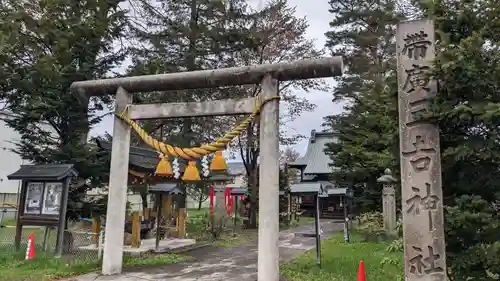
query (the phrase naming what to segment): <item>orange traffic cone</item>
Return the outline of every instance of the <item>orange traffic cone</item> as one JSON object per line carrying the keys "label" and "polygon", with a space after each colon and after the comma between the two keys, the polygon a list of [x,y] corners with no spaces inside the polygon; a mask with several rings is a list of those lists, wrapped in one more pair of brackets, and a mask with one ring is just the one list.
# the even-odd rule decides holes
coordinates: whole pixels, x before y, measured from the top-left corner
{"label": "orange traffic cone", "polygon": [[366,277],[365,272],[364,265],[363,261],[360,261],[358,272],[358,276],[357,281],[366,281]]}
{"label": "orange traffic cone", "polygon": [[26,253],[26,257],[25,258],[26,260],[30,260],[35,258],[35,249],[34,234],[32,231],[29,236],[28,241]]}

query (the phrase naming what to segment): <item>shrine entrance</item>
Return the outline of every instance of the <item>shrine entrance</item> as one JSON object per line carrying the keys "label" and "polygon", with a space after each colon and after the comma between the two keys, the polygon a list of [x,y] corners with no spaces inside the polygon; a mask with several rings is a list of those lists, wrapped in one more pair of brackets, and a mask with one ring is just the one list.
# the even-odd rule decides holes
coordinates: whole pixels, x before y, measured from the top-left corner
{"label": "shrine entrance", "polygon": [[[226,145],[258,116],[260,124],[259,206],[258,269],[258,281],[279,281],[279,249],[278,245],[279,231],[279,108],[278,81],[285,81],[340,76],[343,71],[342,57],[330,57],[275,64],[153,75],[75,82],[70,87],[83,95],[94,96],[116,94],[116,104],[111,157],[107,218],[111,218],[106,225],[102,273],[106,275],[119,274],[122,270],[124,228],[127,194],[127,185],[129,162],[130,135],[132,127],[145,142],[165,157],[180,158],[188,163],[181,180],[189,180],[197,177],[195,169],[196,161],[208,155],[224,149]],[[213,143],[193,148],[183,148],[175,147],[153,139],[133,120],[189,117],[216,116],[223,115],[250,115],[233,130]],[[237,100],[222,100],[199,102],[156,104],[133,104],[131,94],[141,92],[167,91],[221,87],[254,84],[260,85],[259,96]],[[170,164],[164,161],[165,168]]]}

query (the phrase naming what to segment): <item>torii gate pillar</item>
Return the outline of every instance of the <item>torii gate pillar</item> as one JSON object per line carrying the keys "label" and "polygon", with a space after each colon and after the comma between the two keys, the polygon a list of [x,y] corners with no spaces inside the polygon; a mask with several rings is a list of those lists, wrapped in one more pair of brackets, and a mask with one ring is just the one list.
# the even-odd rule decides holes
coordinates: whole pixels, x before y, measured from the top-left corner
{"label": "torii gate pillar", "polygon": [[[279,183],[279,104],[278,100],[272,100],[264,105],[261,111],[260,120],[260,150],[259,181],[259,216],[258,239],[258,280],[267,281],[279,281]],[[270,98],[278,94],[278,82],[269,75],[266,75],[262,81],[260,97],[263,100]]]}

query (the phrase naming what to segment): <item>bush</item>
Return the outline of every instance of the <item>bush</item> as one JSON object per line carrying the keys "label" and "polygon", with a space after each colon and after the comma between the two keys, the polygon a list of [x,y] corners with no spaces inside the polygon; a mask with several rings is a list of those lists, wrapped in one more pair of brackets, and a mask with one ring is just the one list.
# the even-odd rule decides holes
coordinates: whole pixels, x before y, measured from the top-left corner
{"label": "bush", "polygon": [[379,212],[372,212],[368,213],[361,214],[357,219],[358,221],[358,225],[356,229],[364,238],[367,241],[380,241],[386,239],[385,230],[383,226],[383,215]]}
{"label": "bush", "polygon": [[473,196],[465,195],[458,198],[454,206],[446,207],[445,218],[446,225],[447,259],[448,268],[450,279],[454,281],[497,280],[500,273],[500,245],[498,240],[500,231],[500,222],[499,215],[492,204],[483,199],[479,196]]}
{"label": "bush", "polygon": [[[396,265],[400,267],[403,267],[403,263],[401,259],[394,259],[392,253],[403,253],[404,251],[404,245],[403,238],[401,237],[397,239],[392,241],[384,250],[388,253],[386,257],[380,263],[382,266],[387,264]],[[404,279],[404,272],[403,272],[398,275],[396,280],[399,281],[403,281]],[[401,225],[401,230],[402,228],[402,224],[398,222],[398,225]],[[398,232],[399,234],[399,230],[398,228]]]}
{"label": "bush", "polygon": [[199,238],[203,238],[201,237],[207,235],[210,237],[205,237],[211,240],[218,240],[226,229],[227,224],[233,219],[225,214],[221,217],[217,219],[215,216],[205,213],[204,215],[194,218],[190,222],[192,226],[191,228],[196,229],[196,233],[198,234]]}

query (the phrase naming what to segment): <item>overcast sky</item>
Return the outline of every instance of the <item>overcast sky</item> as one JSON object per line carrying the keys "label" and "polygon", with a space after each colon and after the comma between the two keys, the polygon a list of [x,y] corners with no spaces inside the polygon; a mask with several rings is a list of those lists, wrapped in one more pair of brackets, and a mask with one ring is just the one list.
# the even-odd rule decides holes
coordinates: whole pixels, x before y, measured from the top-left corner
{"label": "overcast sky", "polygon": [[[306,96],[310,102],[317,105],[316,111],[305,113],[293,122],[287,124],[287,130],[308,136],[313,129],[320,130],[324,116],[334,113],[338,113],[342,110],[341,105],[332,103],[332,94],[324,92],[314,92],[312,91],[308,93],[302,92],[296,92],[300,95]],[[312,1],[298,0],[288,0],[289,4],[296,7],[296,13],[298,17],[306,17],[310,25],[307,32],[308,37],[315,40],[318,48],[323,48],[325,41],[324,33],[329,30],[328,25],[332,15],[328,12],[329,6],[327,1],[322,1],[314,0],[314,5],[311,4]],[[106,132],[112,133],[113,121],[112,116],[108,115],[103,121],[92,130],[91,135],[95,136],[103,134]],[[295,145],[295,149],[303,155],[307,146],[307,139]],[[257,3],[265,1],[262,0],[253,0]],[[334,80],[329,80],[330,84]]]}

